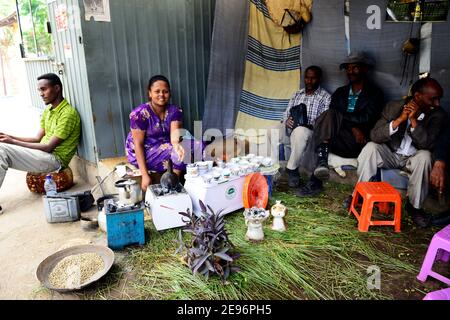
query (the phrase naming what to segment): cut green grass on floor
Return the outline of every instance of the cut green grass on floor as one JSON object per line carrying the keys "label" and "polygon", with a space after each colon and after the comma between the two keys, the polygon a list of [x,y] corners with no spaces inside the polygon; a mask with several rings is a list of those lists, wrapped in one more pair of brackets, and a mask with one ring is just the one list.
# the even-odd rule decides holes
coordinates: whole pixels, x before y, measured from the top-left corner
{"label": "cut green grass on floor", "polygon": [[[348,215],[341,205],[343,199],[352,191],[350,187],[328,182],[326,192],[317,198],[301,198],[289,193],[275,192],[270,205],[279,199],[289,209],[285,218],[288,230],[283,234],[270,229],[271,218],[264,225],[265,240],[259,243],[245,241],[246,228],[241,210],[227,216],[227,229],[230,234],[230,239],[242,255],[236,262],[242,271],[231,275],[228,282],[224,284],[217,278],[206,279],[191,272],[181,261],[181,255],[175,255],[178,229],[158,233],[150,222],[146,222],[147,244],[143,247],[137,247],[127,250],[127,255],[107,278],[81,297],[91,299],[204,299],[208,300],[275,299],[392,299],[419,298],[426,290],[415,279],[421,264],[421,259],[413,259],[414,254],[423,257],[434,230],[425,231],[422,242],[416,244],[409,234],[415,228],[408,227],[406,232],[394,233],[393,227],[374,227],[367,233],[358,232],[355,217]],[[375,265],[381,272],[381,290],[371,290],[368,286],[368,269]],[[408,223],[403,218],[402,232]]]}

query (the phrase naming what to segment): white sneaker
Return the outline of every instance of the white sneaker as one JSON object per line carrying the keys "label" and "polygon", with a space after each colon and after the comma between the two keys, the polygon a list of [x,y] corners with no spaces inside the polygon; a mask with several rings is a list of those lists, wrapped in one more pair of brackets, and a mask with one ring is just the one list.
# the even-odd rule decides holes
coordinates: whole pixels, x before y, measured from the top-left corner
{"label": "white sneaker", "polygon": [[346,172],[341,168],[343,167],[335,167],[334,169],[337,174],[342,178],[345,178],[346,176]]}

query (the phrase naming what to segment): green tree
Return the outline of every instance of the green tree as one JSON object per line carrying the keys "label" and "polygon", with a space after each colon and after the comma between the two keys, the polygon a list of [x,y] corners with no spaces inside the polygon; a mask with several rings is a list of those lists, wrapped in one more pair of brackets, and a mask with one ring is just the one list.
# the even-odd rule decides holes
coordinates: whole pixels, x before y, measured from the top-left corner
{"label": "green tree", "polygon": [[0,0],[0,20],[8,16],[16,10],[15,7],[15,2],[12,0]]}
{"label": "green tree", "polygon": [[[14,41],[14,37],[12,27],[10,26],[7,26],[0,28],[0,50],[3,48],[7,48],[12,45]],[[1,20],[9,16],[16,11],[15,2],[10,0],[0,0],[0,20]]]}
{"label": "green tree", "polygon": [[[21,17],[27,16],[31,19],[31,15],[34,21],[34,31],[32,27],[26,28],[23,29],[23,39],[26,53],[33,53],[39,56],[52,54],[53,50],[51,36],[47,31],[48,12],[46,0],[19,0],[19,8]],[[33,35],[35,29],[36,35],[36,42]],[[30,2],[31,4],[31,11],[30,8]]]}

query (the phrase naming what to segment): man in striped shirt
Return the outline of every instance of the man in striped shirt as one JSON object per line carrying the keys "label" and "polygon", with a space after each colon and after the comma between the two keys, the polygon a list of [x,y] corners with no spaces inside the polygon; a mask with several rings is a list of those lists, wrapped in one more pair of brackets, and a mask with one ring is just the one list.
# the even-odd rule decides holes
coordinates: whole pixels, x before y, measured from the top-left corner
{"label": "man in striped shirt", "polygon": [[[60,78],[55,74],[46,74],[38,77],[38,89],[43,100],[48,107],[45,109],[41,119],[40,128],[36,137],[26,138],[16,137],[2,133],[0,133],[0,188],[2,184],[9,167],[18,170],[39,173],[55,172],[67,167],[76,150],[80,138],[81,128],[81,121],[78,113],[63,97],[63,87]],[[0,205],[0,214],[3,208]]]}
{"label": "man in striped shirt", "polygon": [[[317,118],[328,109],[331,100],[331,96],[327,91],[320,87],[322,72],[321,68],[317,66],[311,66],[306,69],[304,78],[305,88],[295,93],[291,99],[287,108],[284,114],[283,121],[286,127],[287,134],[290,138],[291,154],[286,168],[288,175],[288,186],[294,188],[300,186],[300,176],[298,171],[302,157],[313,134],[313,127]],[[298,106],[303,103],[306,106],[307,116],[306,122],[298,125],[292,115],[291,111],[294,106]]]}

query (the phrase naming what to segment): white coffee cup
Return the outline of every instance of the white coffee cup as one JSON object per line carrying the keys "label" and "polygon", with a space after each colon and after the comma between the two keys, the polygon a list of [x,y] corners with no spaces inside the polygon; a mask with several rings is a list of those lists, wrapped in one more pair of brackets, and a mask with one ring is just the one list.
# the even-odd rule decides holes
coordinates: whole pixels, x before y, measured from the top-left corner
{"label": "white coffee cup", "polygon": [[240,160],[240,158],[238,157],[234,157],[236,158],[231,158],[230,162],[234,164],[238,163]]}
{"label": "white coffee cup", "polygon": [[251,163],[247,160],[241,160],[240,162],[239,160],[239,165],[244,166],[248,165]]}
{"label": "white coffee cup", "polygon": [[254,171],[252,172],[258,172],[258,171],[260,164],[256,163],[251,163],[250,165],[252,170]]}
{"label": "white coffee cup", "polygon": [[212,161],[205,161],[206,165],[207,164],[209,172],[211,169],[212,171],[213,165],[214,162]]}
{"label": "white coffee cup", "polygon": [[223,176],[225,179],[229,179],[231,175],[231,170],[229,169],[224,169],[223,172]]}
{"label": "white coffee cup", "polygon": [[225,164],[223,160],[221,159],[217,159],[216,162],[218,168],[224,168],[225,166]]}
{"label": "white coffee cup", "polygon": [[240,171],[240,167],[236,165],[236,166],[231,167],[230,170],[232,175],[235,176],[239,176]]}
{"label": "white coffee cup", "polygon": [[213,178],[213,176],[209,174],[207,174],[203,176],[203,179],[206,184],[210,184],[212,182]]}
{"label": "white coffee cup", "polygon": [[271,158],[269,157],[267,157],[263,159],[262,164],[267,167],[272,166],[273,163]]}
{"label": "white coffee cup", "polygon": [[189,176],[193,177],[197,177],[199,175],[199,171],[197,166],[194,164],[188,164],[186,167],[186,171]]}

